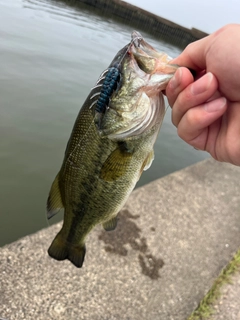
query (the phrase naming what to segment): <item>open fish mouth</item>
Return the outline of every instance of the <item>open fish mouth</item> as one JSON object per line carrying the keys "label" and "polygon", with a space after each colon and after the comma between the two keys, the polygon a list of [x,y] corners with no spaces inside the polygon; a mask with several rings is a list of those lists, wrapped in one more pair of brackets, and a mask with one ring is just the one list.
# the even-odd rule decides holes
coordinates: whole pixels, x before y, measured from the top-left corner
{"label": "open fish mouth", "polygon": [[165,53],[159,52],[153,48],[150,44],[146,42],[139,32],[133,30],[132,37],[132,44],[130,48],[130,52],[135,60],[139,68],[143,71],[148,74],[174,74],[176,70],[177,65],[167,65],[173,59]]}
{"label": "open fish mouth", "polygon": [[107,70],[102,73],[91,93],[93,101],[90,108],[94,106],[94,120],[100,135],[106,136],[110,139],[116,140],[120,140],[141,134],[145,131],[150,129],[156,124],[162,121],[165,112],[165,108],[163,96],[161,92],[166,88],[168,82],[176,71],[177,66],[168,64],[171,59],[166,53],[159,52],[146,42],[139,32],[133,31],[131,42],[121,49],[115,57]]}

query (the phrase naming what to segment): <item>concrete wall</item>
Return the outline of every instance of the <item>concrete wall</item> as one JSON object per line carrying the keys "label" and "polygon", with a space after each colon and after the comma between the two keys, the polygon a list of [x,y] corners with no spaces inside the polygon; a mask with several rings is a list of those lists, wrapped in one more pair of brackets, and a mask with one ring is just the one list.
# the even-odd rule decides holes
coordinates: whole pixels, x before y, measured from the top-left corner
{"label": "concrete wall", "polygon": [[159,37],[182,48],[186,46],[190,43],[204,37],[208,35],[201,31],[194,28],[190,29],[185,28],[177,24],[139,8],[124,1],[116,0],[61,0],[68,3],[68,5],[79,6],[83,6],[86,8],[93,10],[101,15],[110,15],[114,19],[132,26],[139,30],[143,30]]}

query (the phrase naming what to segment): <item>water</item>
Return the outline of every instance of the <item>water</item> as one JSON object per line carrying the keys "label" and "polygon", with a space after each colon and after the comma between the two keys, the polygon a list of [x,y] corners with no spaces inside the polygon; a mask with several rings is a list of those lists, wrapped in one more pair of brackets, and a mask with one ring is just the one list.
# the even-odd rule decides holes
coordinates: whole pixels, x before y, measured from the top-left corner
{"label": "water", "polygon": [[[117,51],[129,41],[132,28],[116,22],[109,18],[100,16],[74,6],[70,7],[60,1],[34,0],[0,0],[0,108],[1,112],[0,123],[0,205],[0,245],[14,241],[20,237],[48,226],[45,216],[45,203],[51,183],[61,165],[66,144],[77,114],[86,97],[100,74],[108,65]],[[171,123],[171,113],[169,107],[160,135],[156,144],[155,160],[152,166],[142,177],[139,186],[206,158],[206,154],[193,149],[178,138],[175,127]],[[173,57],[179,55],[180,49],[159,40],[139,30],[153,46],[167,52]],[[52,224],[62,218],[60,216],[51,222]]]}

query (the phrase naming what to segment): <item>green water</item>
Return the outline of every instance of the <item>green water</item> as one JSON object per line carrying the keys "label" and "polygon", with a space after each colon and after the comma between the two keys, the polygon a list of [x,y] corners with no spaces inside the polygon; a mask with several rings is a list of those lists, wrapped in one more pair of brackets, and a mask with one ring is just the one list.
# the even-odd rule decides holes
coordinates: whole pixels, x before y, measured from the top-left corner
{"label": "green water", "polygon": [[[78,112],[80,108],[99,75],[108,65],[118,50],[129,42],[132,28],[115,22],[112,19],[100,16],[79,8],[69,7],[62,2],[42,0],[0,0],[0,151],[0,246],[13,241],[23,236],[48,226],[45,216],[45,203],[51,183],[61,164],[65,147]],[[171,113],[169,109],[165,118],[155,149],[155,160],[151,168],[143,174],[139,186],[208,157],[205,153],[196,151],[178,138],[175,127],[171,123]],[[166,52],[173,57],[178,55],[181,50],[173,46],[139,30],[153,46]],[[61,214],[58,218],[54,218],[51,224],[61,219]]]}

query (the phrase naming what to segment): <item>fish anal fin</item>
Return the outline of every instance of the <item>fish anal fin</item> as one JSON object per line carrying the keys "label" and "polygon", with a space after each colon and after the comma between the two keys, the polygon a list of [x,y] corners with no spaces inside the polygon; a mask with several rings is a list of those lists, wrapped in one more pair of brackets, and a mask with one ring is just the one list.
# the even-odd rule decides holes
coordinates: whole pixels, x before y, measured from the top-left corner
{"label": "fish anal fin", "polygon": [[86,251],[86,249],[85,244],[77,244],[79,245],[69,243],[63,239],[62,238],[61,234],[59,233],[55,238],[49,248],[48,251],[49,256],[59,261],[67,259],[73,263],[76,267],[81,268],[83,264]]}
{"label": "fish anal fin", "polygon": [[117,216],[114,217],[106,221],[102,224],[104,229],[106,230],[104,231],[111,231],[115,230],[115,229],[117,226],[118,219]]}
{"label": "fish anal fin", "polygon": [[52,184],[50,192],[48,197],[47,204],[47,218],[49,219],[59,212],[64,206],[63,205],[60,191],[59,186],[59,174],[58,174]]}
{"label": "fish anal fin", "polygon": [[127,171],[132,158],[132,153],[125,151],[122,150],[118,148],[111,153],[103,164],[103,165],[100,172],[100,178],[106,181],[110,182],[114,181],[118,179],[125,174],[126,174]]}

